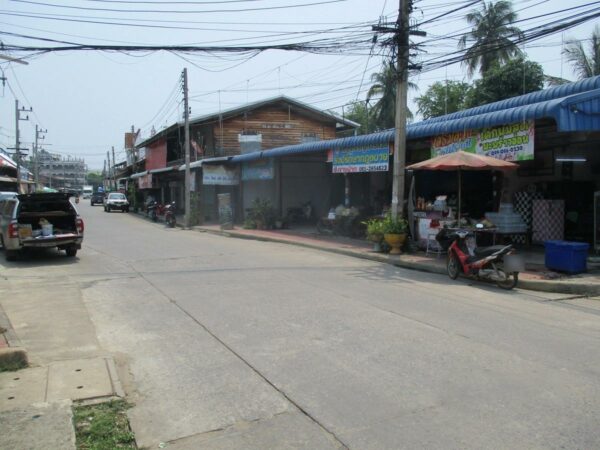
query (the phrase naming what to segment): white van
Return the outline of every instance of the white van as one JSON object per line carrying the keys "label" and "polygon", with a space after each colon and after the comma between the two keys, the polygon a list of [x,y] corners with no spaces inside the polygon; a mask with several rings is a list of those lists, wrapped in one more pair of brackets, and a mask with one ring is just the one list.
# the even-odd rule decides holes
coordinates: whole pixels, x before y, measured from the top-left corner
{"label": "white van", "polygon": [[83,199],[88,199],[92,196],[93,192],[93,186],[83,186],[82,192],[83,196]]}

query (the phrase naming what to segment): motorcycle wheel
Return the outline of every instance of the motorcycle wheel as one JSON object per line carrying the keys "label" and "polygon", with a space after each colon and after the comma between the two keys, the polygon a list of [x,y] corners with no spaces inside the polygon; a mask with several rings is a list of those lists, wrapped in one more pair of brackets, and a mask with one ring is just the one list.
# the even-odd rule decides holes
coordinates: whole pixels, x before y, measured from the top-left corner
{"label": "motorcycle wheel", "polygon": [[167,223],[168,227],[173,228],[175,227],[176,223],[175,217],[173,216],[172,216],[168,218]]}
{"label": "motorcycle wheel", "polygon": [[457,257],[453,253],[449,255],[447,263],[447,272],[450,278],[454,280],[457,279],[460,273],[460,263]]}
{"label": "motorcycle wheel", "polygon": [[502,289],[509,290],[513,289],[517,285],[518,281],[518,272],[515,272],[507,274],[502,269],[498,269],[498,272],[502,275],[504,275],[504,280],[497,280],[496,285]]}
{"label": "motorcycle wheel", "polygon": [[151,215],[151,219],[153,222],[157,222],[158,221],[158,217],[156,212],[154,211],[152,211]]}

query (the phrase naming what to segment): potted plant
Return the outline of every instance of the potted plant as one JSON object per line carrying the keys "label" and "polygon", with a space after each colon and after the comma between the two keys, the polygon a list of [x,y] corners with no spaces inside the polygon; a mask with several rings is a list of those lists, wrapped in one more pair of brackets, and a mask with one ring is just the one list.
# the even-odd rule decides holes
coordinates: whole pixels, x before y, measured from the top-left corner
{"label": "potted plant", "polygon": [[391,249],[390,254],[401,254],[401,250],[406,238],[407,223],[406,219],[393,217],[389,211],[388,213],[382,222],[383,223],[382,227],[385,241],[390,245]]}
{"label": "potted plant", "polygon": [[249,213],[247,218],[253,221],[257,229],[269,229],[273,228],[276,216],[274,208],[269,200],[257,198],[252,202]]}
{"label": "potted plant", "polygon": [[377,252],[381,252],[381,244],[384,238],[384,230],[383,228],[384,224],[382,219],[372,218],[362,223],[366,226],[366,236],[367,240],[373,242],[373,251]]}

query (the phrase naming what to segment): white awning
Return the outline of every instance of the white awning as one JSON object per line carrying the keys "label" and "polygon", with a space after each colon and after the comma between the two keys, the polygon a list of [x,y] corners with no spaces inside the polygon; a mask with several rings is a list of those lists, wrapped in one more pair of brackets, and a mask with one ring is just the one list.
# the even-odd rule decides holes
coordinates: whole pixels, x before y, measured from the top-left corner
{"label": "white awning", "polygon": [[[194,169],[201,168],[203,161],[204,160],[199,160],[191,163],[190,164],[190,169]],[[184,171],[186,166],[184,164],[179,167],[179,171]]]}
{"label": "white awning", "polygon": [[154,174],[168,172],[177,170],[177,167],[165,167],[163,168],[153,169],[149,171],[150,174]]}
{"label": "white awning", "polygon": [[135,173],[130,176],[131,179],[136,179],[144,176],[148,174],[148,171],[142,171],[144,172]]}

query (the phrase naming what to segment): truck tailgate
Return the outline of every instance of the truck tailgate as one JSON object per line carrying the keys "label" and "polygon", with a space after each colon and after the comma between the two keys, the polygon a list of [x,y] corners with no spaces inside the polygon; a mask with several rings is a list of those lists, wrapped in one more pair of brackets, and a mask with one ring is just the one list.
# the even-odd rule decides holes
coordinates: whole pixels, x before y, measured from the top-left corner
{"label": "truck tailgate", "polygon": [[83,237],[75,233],[65,233],[63,234],[56,234],[51,236],[29,237],[31,238],[22,239],[21,242],[24,247],[52,247],[69,244],[76,243],[80,243]]}

